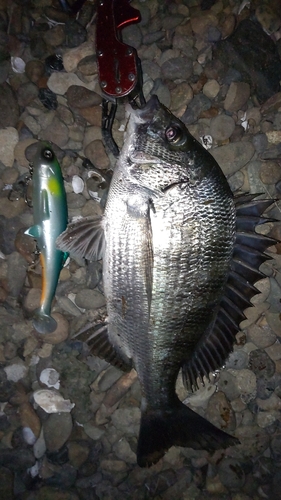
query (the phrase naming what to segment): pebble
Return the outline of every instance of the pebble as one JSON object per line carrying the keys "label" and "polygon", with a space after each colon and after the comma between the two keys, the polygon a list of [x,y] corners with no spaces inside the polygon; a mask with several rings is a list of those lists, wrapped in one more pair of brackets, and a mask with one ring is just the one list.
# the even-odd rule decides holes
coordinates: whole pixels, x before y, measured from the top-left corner
{"label": "pebble", "polygon": [[221,146],[214,149],[210,150],[210,152],[222,169],[224,173],[227,177],[232,175],[246,165],[250,161],[253,156],[255,152],[254,146],[249,142],[240,142],[236,143],[232,143]]}
{"label": "pebble", "polygon": [[220,86],[218,82],[216,80],[212,79],[205,83],[205,84],[202,89],[204,94],[205,95],[210,99],[215,99],[217,96],[220,90]]}
{"label": "pebble", "polygon": [[21,424],[23,428],[26,428],[31,430],[34,436],[34,442],[38,439],[40,434],[41,428],[41,424],[40,420],[38,416],[32,407],[30,403],[26,402],[22,403],[19,407],[19,413]]}
{"label": "pebble", "polygon": [[162,78],[173,81],[176,79],[180,79],[188,81],[192,73],[192,60],[187,57],[178,57],[171,59],[167,60],[161,67]]}
{"label": "pebble", "polygon": [[183,82],[178,85],[171,95],[171,100],[170,107],[173,112],[177,111],[178,109],[183,108],[189,104],[193,98],[193,92],[191,87],[187,82]]}
{"label": "pebble", "polygon": [[122,373],[122,372],[113,366],[110,366],[105,372],[99,381],[98,385],[99,391],[103,392],[107,391],[110,387],[112,387],[115,382],[121,377]]}
{"label": "pebble", "polygon": [[247,333],[249,337],[249,338],[258,348],[262,349],[270,346],[275,343],[276,339],[276,335],[267,324],[260,326],[254,324],[249,327]]}
{"label": "pebble", "polygon": [[235,123],[232,117],[225,115],[222,114],[215,117],[211,119],[210,126],[210,133],[213,138],[217,141],[224,141],[230,137],[234,131],[235,127]]}
{"label": "pebble", "polygon": [[66,94],[67,102],[70,107],[81,108],[85,108],[101,104],[102,100],[99,94],[88,89],[84,87],[76,85],[71,85],[67,90]]}
{"label": "pebble", "polygon": [[219,464],[218,471],[219,477],[223,485],[231,490],[238,491],[242,488],[245,482],[245,473],[243,469],[243,465],[239,461],[232,458],[226,458]]}
{"label": "pebble", "polygon": [[[19,117],[19,106],[17,100],[13,91],[11,87],[8,83],[5,82],[0,84],[0,107],[1,109],[0,126],[2,130],[6,127],[15,127],[18,121]],[[3,132],[3,130],[0,131]]]}
{"label": "pebble", "polygon": [[57,145],[57,146],[61,148],[66,146],[69,136],[69,131],[67,126],[55,115],[52,121],[46,128],[42,129],[38,137],[43,140],[50,141]]}
{"label": "pebble", "polygon": [[9,126],[3,129],[0,129],[0,152],[1,162],[7,167],[12,167],[14,160],[14,149],[19,139],[18,132],[15,128]]}
{"label": "pebble", "polygon": [[66,412],[60,413],[54,413],[49,416],[47,420],[43,423],[44,437],[46,443],[46,447],[48,451],[53,452],[61,449],[66,442],[70,436],[73,426],[72,418],[71,414]]}
{"label": "pebble", "polygon": [[223,430],[227,432],[232,431],[236,428],[236,421],[234,412],[230,404],[225,395],[222,391],[218,391],[213,394],[208,402],[208,406],[206,412],[206,418],[211,421],[214,425]]}
{"label": "pebble", "polygon": [[140,413],[140,409],[135,407],[129,408],[119,408],[112,414],[111,418],[112,422],[116,429],[120,431],[127,436],[138,436],[139,427]]}
{"label": "pebble", "polygon": [[250,96],[250,84],[243,82],[232,82],[229,87],[224,103],[224,108],[226,111],[233,112],[237,111],[243,108],[244,104],[246,103]]}
{"label": "pebble", "polygon": [[75,73],[57,73],[53,72],[50,76],[47,83],[49,89],[55,93],[59,95],[65,95],[65,94],[70,86],[79,86],[84,87],[95,92],[97,85],[95,81],[88,83],[83,82]]}
{"label": "pebble", "polygon": [[264,350],[258,349],[251,352],[249,356],[249,365],[253,373],[258,377],[263,377],[267,379],[271,378],[274,374],[275,370],[275,366],[274,362],[270,358],[269,356]]}
{"label": "pebble", "polygon": [[107,169],[110,165],[109,159],[105,151],[104,146],[101,140],[94,140],[87,145],[84,152],[86,157],[98,168],[101,169]]}

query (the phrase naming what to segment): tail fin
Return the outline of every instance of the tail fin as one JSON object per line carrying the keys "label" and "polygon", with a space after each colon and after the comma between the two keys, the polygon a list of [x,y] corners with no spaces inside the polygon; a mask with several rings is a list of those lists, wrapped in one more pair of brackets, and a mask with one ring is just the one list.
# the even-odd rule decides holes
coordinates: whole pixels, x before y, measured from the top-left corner
{"label": "tail fin", "polygon": [[160,410],[148,411],[142,415],[141,420],[137,453],[137,461],[139,466],[144,467],[148,467],[157,462],[172,445],[194,448],[192,449],[203,449],[208,451],[212,451],[234,445],[239,444],[239,440],[222,431],[202,417],[180,402],[177,407],[166,411]]}
{"label": "tail fin", "polygon": [[56,320],[49,315],[38,309],[35,313],[33,317],[33,325],[37,332],[44,334],[52,333],[57,327],[57,323]]}

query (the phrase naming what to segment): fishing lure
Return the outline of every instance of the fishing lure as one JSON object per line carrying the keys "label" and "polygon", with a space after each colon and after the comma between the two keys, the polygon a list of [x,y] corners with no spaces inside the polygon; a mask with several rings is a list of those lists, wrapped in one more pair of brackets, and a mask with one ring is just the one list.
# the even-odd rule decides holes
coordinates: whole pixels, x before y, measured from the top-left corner
{"label": "fishing lure", "polygon": [[32,197],[33,209],[34,225],[25,231],[26,234],[36,239],[38,248],[40,252],[40,259],[42,267],[42,291],[40,303],[40,307],[36,310],[33,319],[33,326],[40,333],[44,334],[53,332],[57,326],[55,319],[50,315],[52,302],[58,282],[59,275],[68,254],[61,251],[56,248],[56,238],[66,229],[68,219],[66,195],[60,166],[56,157],[49,143],[45,142],[39,142],[37,151],[34,158],[32,171],[33,191]]}

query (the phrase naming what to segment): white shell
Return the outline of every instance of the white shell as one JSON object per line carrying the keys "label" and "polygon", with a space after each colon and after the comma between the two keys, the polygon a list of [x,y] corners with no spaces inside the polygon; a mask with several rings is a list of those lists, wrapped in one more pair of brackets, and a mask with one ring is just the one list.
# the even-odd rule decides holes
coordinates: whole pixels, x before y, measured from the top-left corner
{"label": "white shell", "polygon": [[55,369],[51,368],[45,368],[40,374],[40,382],[44,384],[48,387],[52,387],[56,389],[59,389],[60,385],[59,374]]}
{"label": "white shell", "polygon": [[24,73],[25,71],[25,67],[26,65],[24,61],[19,57],[11,57],[11,64],[12,70],[16,73]]}
{"label": "white shell", "polygon": [[201,142],[204,148],[208,150],[209,149],[212,147],[213,139],[211,135],[205,135],[201,137],[200,138]]}
{"label": "white shell", "polygon": [[48,413],[70,412],[76,404],[70,402],[70,400],[65,400],[62,395],[53,390],[43,389],[42,390],[38,390],[33,393],[33,397],[35,402]]}
{"label": "white shell", "polygon": [[79,194],[77,193],[82,193],[84,188],[84,183],[83,179],[79,176],[78,175],[74,175],[72,179],[72,186],[74,193]]}
{"label": "white shell", "polygon": [[102,199],[98,196],[98,192],[96,192],[89,190],[88,192],[91,198],[92,198],[98,202],[102,201],[100,200]]}

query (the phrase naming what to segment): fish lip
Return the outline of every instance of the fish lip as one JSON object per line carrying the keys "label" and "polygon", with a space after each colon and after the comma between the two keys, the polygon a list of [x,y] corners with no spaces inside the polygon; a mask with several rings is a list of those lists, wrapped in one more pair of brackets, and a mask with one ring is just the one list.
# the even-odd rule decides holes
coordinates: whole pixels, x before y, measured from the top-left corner
{"label": "fish lip", "polygon": [[129,113],[134,116],[135,119],[141,119],[141,121],[150,121],[158,110],[160,109],[161,105],[157,96],[156,95],[152,95],[145,105],[140,108],[132,108],[130,105]]}

